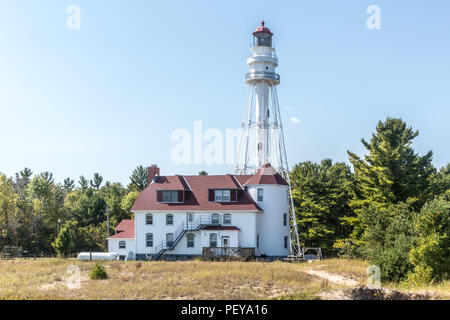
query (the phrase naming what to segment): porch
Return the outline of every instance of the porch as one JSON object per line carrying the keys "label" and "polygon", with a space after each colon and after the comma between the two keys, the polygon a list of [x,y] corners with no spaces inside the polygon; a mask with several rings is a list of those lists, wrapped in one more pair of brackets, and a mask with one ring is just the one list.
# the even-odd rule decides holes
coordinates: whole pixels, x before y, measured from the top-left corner
{"label": "porch", "polygon": [[203,260],[214,260],[219,259],[234,260],[238,260],[251,258],[255,257],[255,248],[234,247],[230,247],[224,246],[226,247],[202,247],[202,256]]}

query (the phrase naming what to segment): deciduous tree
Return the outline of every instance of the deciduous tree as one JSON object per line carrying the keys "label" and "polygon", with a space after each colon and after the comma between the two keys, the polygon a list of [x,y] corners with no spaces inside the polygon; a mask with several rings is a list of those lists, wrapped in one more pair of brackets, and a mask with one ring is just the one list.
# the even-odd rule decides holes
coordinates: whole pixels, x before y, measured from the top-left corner
{"label": "deciduous tree", "polygon": [[352,174],[349,166],[343,163],[332,163],[332,159],[325,159],[319,164],[313,163],[309,161],[300,163],[295,166],[291,173],[291,181],[293,185],[293,195],[300,232],[301,241],[305,246],[320,247],[324,248],[324,253],[331,253],[331,249],[334,242],[339,239],[346,237],[349,232],[342,219],[354,215],[348,204],[352,195],[350,186],[352,182]]}

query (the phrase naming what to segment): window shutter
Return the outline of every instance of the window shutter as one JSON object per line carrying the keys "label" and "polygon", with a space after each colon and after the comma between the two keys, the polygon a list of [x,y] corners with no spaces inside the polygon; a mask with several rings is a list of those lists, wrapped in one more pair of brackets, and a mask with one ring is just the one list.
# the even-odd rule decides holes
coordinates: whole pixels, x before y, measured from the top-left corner
{"label": "window shutter", "polygon": [[157,202],[162,202],[162,191],[157,191]]}
{"label": "window shutter", "polygon": [[208,200],[210,201],[214,201],[214,189],[210,189],[208,190],[209,194]]}
{"label": "window shutter", "polygon": [[179,192],[178,190],[178,202],[184,202],[184,194],[183,196],[184,191],[180,190]]}
{"label": "window shutter", "polygon": [[237,201],[237,194],[238,190],[234,189],[235,190],[231,190],[230,195],[230,201]]}

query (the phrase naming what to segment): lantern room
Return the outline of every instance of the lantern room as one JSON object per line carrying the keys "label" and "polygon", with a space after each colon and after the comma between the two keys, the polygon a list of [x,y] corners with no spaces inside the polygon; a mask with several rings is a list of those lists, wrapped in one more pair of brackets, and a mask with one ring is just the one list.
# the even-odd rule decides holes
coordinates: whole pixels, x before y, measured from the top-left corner
{"label": "lantern room", "polygon": [[259,46],[272,47],[272,38],[273,34],[270,30],[269,28],[265,27],[265,23],[266,22],[262,21],[260,26],[253,32],[253,46],[255,47]]}

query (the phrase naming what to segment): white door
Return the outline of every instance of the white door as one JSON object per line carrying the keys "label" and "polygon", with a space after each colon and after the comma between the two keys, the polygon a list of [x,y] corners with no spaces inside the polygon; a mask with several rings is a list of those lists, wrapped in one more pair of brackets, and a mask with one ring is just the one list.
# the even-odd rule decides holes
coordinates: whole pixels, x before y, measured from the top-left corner
{"label": "white door", "polygon": [[229,247],[229,245],[230,237],[228,236],[223,236],[222,239],[222,247]]}

